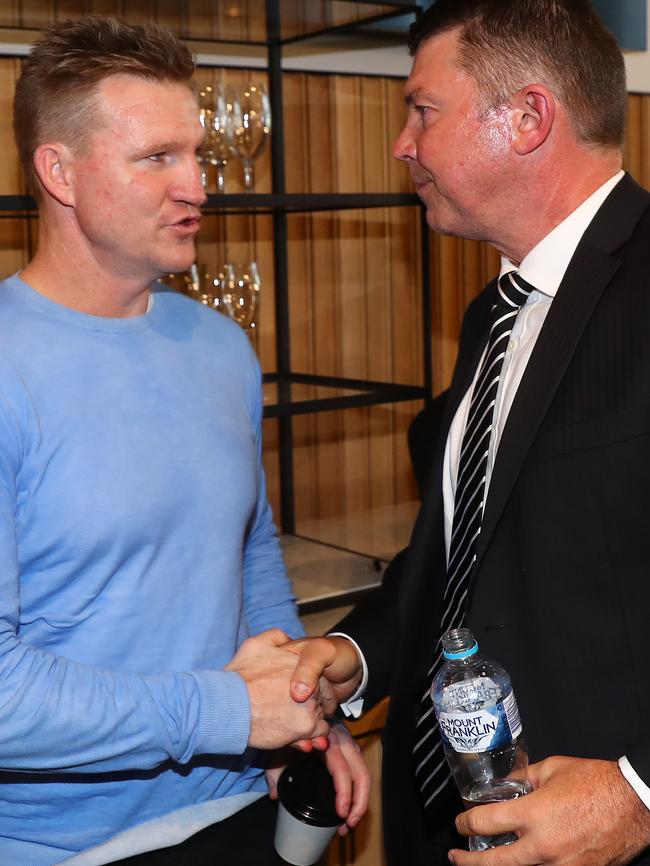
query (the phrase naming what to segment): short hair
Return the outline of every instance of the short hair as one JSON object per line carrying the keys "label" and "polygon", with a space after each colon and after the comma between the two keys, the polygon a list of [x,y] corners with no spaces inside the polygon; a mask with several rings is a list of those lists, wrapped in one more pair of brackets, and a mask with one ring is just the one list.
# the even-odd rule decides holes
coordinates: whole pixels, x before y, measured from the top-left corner
{"label": "short hair", "polygon": [[454,29],[459,29],[458,65],[475,80],[481,95],[492,109],[504,104],[524,85],[535,82],[547,85],[568,112],[577,139],[586,145],[622,148],[625,129],[627,98],[624,58],[615,39],[594,11],[589,0],[438,0],[409,29],[409,49],[413,56],[421,44],[432,36]]}
{"label": "short hair", "polygon": [[77,20],[68,20],[53,25],[34,45],[24,64],[16,86],[14,98],[14,133],[20,160],[30,191],[39,198],[40,187],[33,164],[33,155],[38,146],[48,140],[61,140],[77,153],[82,152],[91,131],[97,86],[104,79],[115,74],[126,74],[158,82],[189,83],[195,67],[190,51],[170,33],[153,24],[130,24],[110,16],[90,15]]}

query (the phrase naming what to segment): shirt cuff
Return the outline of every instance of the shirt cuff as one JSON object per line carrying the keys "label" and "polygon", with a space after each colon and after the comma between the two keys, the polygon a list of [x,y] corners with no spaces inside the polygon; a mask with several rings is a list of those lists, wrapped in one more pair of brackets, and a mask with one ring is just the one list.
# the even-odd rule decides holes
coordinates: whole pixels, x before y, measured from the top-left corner
{"label": "shirt cuff", "polygon": [[618,761],[619,767],[623,775],[647,808],[650,808],[650,788],[642,780],[629,762],[626,756],[622,756]]}
{"label": "shirt cuff", "polygon": [[362,681],[352,696],[346,701],[340,703],[341,710],[347,718],[359,718],[363,710],[363,696],[367,687],[368,681],[368,667],[364,655],[356,641],[348,635],[344,633],[337,632],[335,633],[329,633],[328,636],[340,636],[350,641],[355,648],[359,656],[362,667]]}

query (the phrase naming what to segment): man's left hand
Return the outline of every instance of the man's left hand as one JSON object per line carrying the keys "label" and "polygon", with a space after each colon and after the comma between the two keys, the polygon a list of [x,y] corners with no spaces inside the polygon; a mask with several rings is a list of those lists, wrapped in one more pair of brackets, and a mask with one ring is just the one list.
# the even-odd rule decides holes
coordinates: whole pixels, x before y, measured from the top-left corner
{"label": "man's left hand", "polygon": [[[328,745],[324,755],[325,764],[333,778],[336,795],[336,809],[343,822],[338,831],[340,835],[344,835],[348,829],[356,826],[367,810],[370,790],[370,774],[359,747],[343,724],[333,724],[328,735]],[[277,799],[277,782],[284,766],[267,769],[266,776],[271,799]]]}
{"label": "man's left hand", "polygon": [[529,795],[514,800],[472,808],[457,817],[455,826],[462,835],[493,835],[505,832],[516,832],[520,839],[511,845],[474,853],[453,849],[449,857],[456,866],[560,866],[621,866],[628,863],[650,843],[650,812],[623,776],[616,762],[565,757],[552,757],[530,766],[528,777],[534,789]]}

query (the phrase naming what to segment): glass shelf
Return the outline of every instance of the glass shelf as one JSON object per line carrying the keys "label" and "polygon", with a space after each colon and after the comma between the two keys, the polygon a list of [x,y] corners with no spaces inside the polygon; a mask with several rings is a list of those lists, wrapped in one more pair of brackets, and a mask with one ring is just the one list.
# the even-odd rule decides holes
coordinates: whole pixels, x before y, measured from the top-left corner
{"label": "glass shelf", "polygon": [[297,522],[297,532],[293,535],[281,535],[280,541],[301,614],[314,614],[325,610],[341,609],[340,617],[344,615],[344,608],[378,591],[383,573],[389,561],[407,545],[419,506],[419,502],[407,502],[399,505],[377,508],[355,514]]}
{"label": "glass shelf", "polygon": [[295,373],[284,374],[270,373],[264,375],[264,416],[270,418],[347,408],[426,399],[428,393],[425,387],[417,385],[409,385],[334,377]]}
{"label": "glass shelf", "polygon": [[302,615],[354,603],[369,592],[376,591],[380,586],[381,578],[387,562],[292,535],[283,535],[280,540],[287,567]]}

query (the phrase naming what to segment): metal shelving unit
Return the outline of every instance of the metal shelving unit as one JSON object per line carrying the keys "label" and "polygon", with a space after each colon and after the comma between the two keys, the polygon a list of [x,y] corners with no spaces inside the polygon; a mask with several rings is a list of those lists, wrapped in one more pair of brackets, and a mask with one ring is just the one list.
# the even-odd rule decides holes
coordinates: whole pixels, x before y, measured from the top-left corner
{"label": "metal shelving unit", "polygon": [[[292,414],[417,399],[428,400],[432,393],[431,364],[431,310],[429,292],[429,256],[425,218],[422,211],[423,325],[423,386],[402,385],[307,375],[292,370],[290,344],[290,316],[288,290],[287,233],[287,213],[291,212],[376,207],[412,206],[420,202],[416,195],[384,194],[286,194],[285,187],[282,77],[282,51],[283,45],[325,34],[358,31],[359,26],[420,10],[419,5],[405,0],[394,0],[389,4],[374,0],[366,0],[368,6],[392,7],[358,21],[318,29],[284,39],[281,32],[280,0],[266,0],[269,88],[274,121],[272,133],[272,196],[260,196],[256,205],[263,206],[265,197],[273,211],[274,235],[276,314],[276,347],[277,371],[264,379],[277,383],[277,403],[266,407],[267,415],[278,417],[281,500],[280,522],[283,533],[295,534],[295,522]],[[357,393],[305,400],[293,398],[297,383],[350,390]]]}

